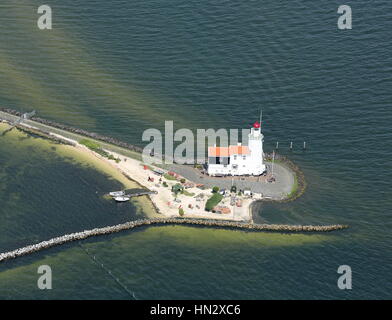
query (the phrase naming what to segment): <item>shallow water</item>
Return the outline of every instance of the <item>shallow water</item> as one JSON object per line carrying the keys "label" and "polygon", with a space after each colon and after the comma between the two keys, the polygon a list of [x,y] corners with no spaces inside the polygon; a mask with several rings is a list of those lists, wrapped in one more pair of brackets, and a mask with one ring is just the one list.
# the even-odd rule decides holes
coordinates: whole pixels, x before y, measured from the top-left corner
{"label": "shallow water", "polygon": [[[95,167],[92,159],[83,157],[69,147],[19,133],[14,130],[1,137],[0,150],[1,173],[0,214],[1,219],[0,230],[0,246],[3,252],[66,233],[124,222],[141,216],[140,204],[132,202],[124,204],[115,204],[110,200],[103,197],[109,191],[123,188],[122,180],[127,186],[133,185],[124,178],[119,181],[115,180],[109,175],[110,169],[105,172],[106,166]],[[0,126],[3,131],[5,126]]]}
{"label": "shallow water", "polygon": [[[320,224],[341,223],[350,225],[350,230],[322,235],[280,235],[268,233],[252,233],[177,226],[152,228],[82,242],[140,298],[391,298],[390,294],[392,177],[390,128],[391,110],[391,2],[353,2],[353,29],[342,31],[336,29],[338,1],[299,2],[293,1],[236,2],[232,1],[127,1],[51,1],[55,14],[53,31],[41,31],[36,28],[36,9],[41,3],[34,0],[4,1],[0,4],[0,16],[3,24],[0,33],[0,105],[22,110],[36,109],[40,116],[101,133],[142,146],[141,133],[148,127],[162,128],[165,120],[174,120],[177,128],[242,128],[251,125],[263,106],[265,143],[268,152],[279,140],[281,153],[287,155],[304,170],[309,187],[303,197],[292,203],[262,206],[256,215],[255,221],[266,222]],[[137,210],[131,206],[124,209],[102,200],[94,193],[117,187],[118,183],[74,161],[65,161],[61,154],[25,143],[15,142],[9,136],[0,138],[0,222],[0,247],[2,251],[67,231],[134,218]],[[70,244],[0,265],[0,298],[130,298],[129,294],[120,287],[75,244]],[[48,262],[54,270],[54,288],[50,293],[36,290],[37,266]],[[337,288],[337,267],[346,263],[353,268],[353,291],[342,291]],[[294,141],[294,152],[288,151],[289,141]],[[305,139],[308,147],[304,153],[300,148]]]}

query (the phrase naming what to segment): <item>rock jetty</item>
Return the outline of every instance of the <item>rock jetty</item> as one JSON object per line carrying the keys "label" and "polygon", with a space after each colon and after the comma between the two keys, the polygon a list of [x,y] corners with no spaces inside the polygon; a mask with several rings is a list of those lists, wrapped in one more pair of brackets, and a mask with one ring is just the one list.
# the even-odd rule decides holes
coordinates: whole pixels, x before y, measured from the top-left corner
{"label": "rock jetty", "polygon": [[68,234],[35,244],[26,246],[18,249],[0,254],[0,262],[26,255],[48,248],[60,245],[69,242],[81,240],[91,237],[101,235],[105,235],[135,228],[143,226],[172,224],[193,225],[211,227],[216,227],[254,231],[294,232],[327,232],[349,228],[345,225],[327,225],[323,226],[311,225],[289,225],[267,224],[258,224],[228,221],[184,218],[156,218],[152,219],[142,219],[128,222],[121,224],[99,228]]}
{"label": "rock jetty", "polygon": [[[76,128],[55,122],[50,120],[44,119],[37,117],[33,117],[29,120],[33,120],[42,124],[56,128],[73,133],[88,137],[105,142],[111,144],[133,151],[137,152],[142,153],[143,149],[140,147],[133,145],[127,143],[114,138],[91,132],[82,129]],[[0,111],[16,116],[21,116],[22,114],[21,112],[8,108],[0,108]]]}

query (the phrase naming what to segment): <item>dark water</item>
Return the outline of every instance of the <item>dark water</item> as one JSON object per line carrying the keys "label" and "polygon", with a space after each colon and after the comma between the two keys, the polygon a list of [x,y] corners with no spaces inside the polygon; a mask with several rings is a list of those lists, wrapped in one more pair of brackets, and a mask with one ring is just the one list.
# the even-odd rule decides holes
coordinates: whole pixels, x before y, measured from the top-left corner
{"label": "dark water", "polygon": [[[281,153],[289,155],[304,170],[309,186],[304,196],[291,204],[263,206],[256,221],[298,223],[345,223],[351,225],[348,231],[324,235],[283,235],[267,233],[260,234],[184,227],[158,227],[82,242],[139,298],[391,298],[391,235],[392,179],[390,122],[391,118],[392,23],[390,2],[350,1],[353,11],[353,29],[343,31],[336,28],[338,1],[169,1],[75,1],[51,1],[54,17],[54,30],[41,32],[36,26],[36,9],[41,3],[32,0],[6,1],[1,2],[0,104],[21,110],[36,109],[41,116],[109,135],[140,145],[142,132],[148,127],[162,128],[164,120],[174,120],[176,128],[241,128],[253,123],[262,105],[266,148],[270,151],[278,140]],[[27,145],[14,150],[4,138],[0,139],[1,180],[1,251],[23,243],[75,228],[79,230],[94,223],[93,212],[98,213],[97,224],[113,221],[105,215],[116,209],[91,194],[115,182],[65,162],[54,153],[29,157]],[[0,276],[0,298],[131,298],[129,294],[88,258],[78,245],[68,245],[2,264]],[[54,289],[48,293],[36,289],[37,266],[50,263],[54,271]],[[353,290],[341,291],[336,287],[338,265],[350,265],[353,271]],[[47,201],[38,191],[57,188],[59,192],[50,192],[51,202]],[[95,187],[81,186],[78,175]],[[305,139],[308,148],[305,153],[299,149]],[[83,207],[84,217],[78,220],[79,205]],[[288,152],[289,141],[294,141],[294,152]],[[28,187],[34,182],[40,189]]]}
{"label": "dark water", "polygon": [[42,241],[59,235],[96,227],[125,222],[136,218],[138,210],[132,203],[114,205],[112,201],[102,196],[109,191],[123,188],[121,184],[75,158],[62,156],[56,151],[60,146],[40,139],[12,133],[3,138],[0,145],[1,177],[1,191],[0,195],[1,203],[1,231],[0,244],[2,252],[25,246],[34,242]]}

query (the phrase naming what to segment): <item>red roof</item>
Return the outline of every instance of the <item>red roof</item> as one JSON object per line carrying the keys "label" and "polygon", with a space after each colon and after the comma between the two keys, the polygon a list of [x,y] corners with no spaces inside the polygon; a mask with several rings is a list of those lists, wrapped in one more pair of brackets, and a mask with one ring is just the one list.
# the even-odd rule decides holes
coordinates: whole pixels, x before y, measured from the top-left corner
{"label": "red roof", "polygon": [[248,146],[230,146],[229,149],[230,155],[241,155],[250,154],[250,150],[249,150]]}
{"label": "red roof", "polygon": [[250,154],[250,152],[248,146],[230,146],[228,147],[209,147],[208,150],[208,155],[212,157],[228,157],[231,155],[243,155]]}
{"label": "red roof", "polygon": [[230,155],[229,152],[229,148],[227,147],[209,147],[208,150],[208,154],[209,156],[218,157],[227,157]]}

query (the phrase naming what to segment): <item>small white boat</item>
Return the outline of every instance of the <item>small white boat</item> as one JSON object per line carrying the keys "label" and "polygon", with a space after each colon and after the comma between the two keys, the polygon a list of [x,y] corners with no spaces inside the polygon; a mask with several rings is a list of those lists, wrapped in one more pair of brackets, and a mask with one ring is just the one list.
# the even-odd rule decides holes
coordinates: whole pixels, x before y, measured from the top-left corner
{"label": "small white boat", "polygon": [[124,196],[116,196],[118,197],[114,197],[114,200],[118,202],[125,202],[130,200],[130,197]]}
{"label": "small white boat", "polygon": [[113,197],[117,197],[126,195],[125,194],[125,191],[117,191],[113,192],[110,192],[109,195]]}

